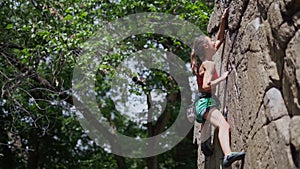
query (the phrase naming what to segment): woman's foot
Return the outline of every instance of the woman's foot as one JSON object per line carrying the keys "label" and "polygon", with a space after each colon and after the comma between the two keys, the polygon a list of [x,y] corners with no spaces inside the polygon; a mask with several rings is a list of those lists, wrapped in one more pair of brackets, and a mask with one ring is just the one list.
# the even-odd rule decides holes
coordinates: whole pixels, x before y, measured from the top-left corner
{"label": "woman's foot", "polygon": [[224,157],[223,164],[224,167],[228,167],[235,161],[243,159],[245,156],[245,152],[233,152],[229,154]]}

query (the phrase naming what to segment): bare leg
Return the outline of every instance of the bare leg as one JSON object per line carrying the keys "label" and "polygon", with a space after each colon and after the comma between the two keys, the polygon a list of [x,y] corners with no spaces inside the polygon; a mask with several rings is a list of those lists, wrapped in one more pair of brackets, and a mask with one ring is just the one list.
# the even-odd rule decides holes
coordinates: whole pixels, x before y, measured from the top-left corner
{"label": "bare leg", "polygon": [[225,156],[231,153],[232,152],[230,146],[229,137],[229,133],[230,127],[224,117],[218,109],[214,108],[212,108],[209,112],[204,115],[204,119],[208,120],[209,122],[217,128],[218,128],[218,136],[220,143],[222,149]]}

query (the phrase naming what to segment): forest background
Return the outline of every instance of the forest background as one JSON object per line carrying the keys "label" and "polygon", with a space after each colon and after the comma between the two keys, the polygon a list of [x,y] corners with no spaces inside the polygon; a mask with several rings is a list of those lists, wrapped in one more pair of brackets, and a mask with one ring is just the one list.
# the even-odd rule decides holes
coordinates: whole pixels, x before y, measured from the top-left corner
{"label": "forest background", "polygon": [[[170,150],[157,156],[146,158],[127,158],[113,154],[99,146],[90,138],[80,124],[73,110],[74,105],[72,97],[72,73],[77,60],[82,51],[81,45],[94,35],[97,31],[110,22],[128,15],[143,12],[160,12],[177,16],[195,25],[206,33],[207,26],[213,7],[212,1],[158,0],[154,1],[128,0],[62,0],[56,1],[26,0],[7,0],[0,2],[0,56],[0,85],[1,89],[0,106],[0,168],[6,169],[13,168],[21,168],[34,169],[41,168],[62,169],[77,168],[81,169],[88,168],[187,168],[197,168],[197,145],[193,144],[193,136],[192,131],[178,144]],[[191,49],[177,39],[156,34],[145,33],[127,38],[115,47],[120,51],[108,56],[97,74],[97,85],[96,90],[103,116],[111,125],[112,129],[129,136],[151,137],[168,128],[176,118],[180,101],[180,92],[174,81],[170,80],[170,75],[157,71],[148,72],[151,86],[162,89],[168,101],[168,105],[156,122],[146,123],[142,128],[134,121],[127,119],[116,109],[115,104],[106,94],[110,89],[110,83],[115,75],[114,68],[133,52],[139,50],[159,47],[180,57],[185,63],[189,63],[189,54]],[[138,85],[136,90],[130,92],[142,95]],[[149,89],[142,89],[142,92],[149,91]]]}

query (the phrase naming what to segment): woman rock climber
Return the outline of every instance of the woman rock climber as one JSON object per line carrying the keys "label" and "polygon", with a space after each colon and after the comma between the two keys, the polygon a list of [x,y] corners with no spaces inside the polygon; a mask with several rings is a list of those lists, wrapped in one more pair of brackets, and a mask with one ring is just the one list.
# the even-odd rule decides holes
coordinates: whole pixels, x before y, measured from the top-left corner
{"label": "woman rock climber", "polygon": [[[217,34],[217,42],[212,41],[209,37],[202,35],[195,40],[193,48],[191,54],[191,68],[195,75],[196,75],[198,87],[198,93],[199,99],[195,102],[195,106],[197,114],[196,117],[196,121],[203,124],[208,122],[214,126],[218,129],[218,138],[224,155],[223,165],[226,167],[230,166],[234,161],[242,159],[245,155],[245,152],[232,152],[230,145],[229,136],[230,126],[220,111],[217,107],[217,102],[212,96],[215,91],[215,86],[219,84],[221,81],[225,80],[229,73],[230,72],[225,72],[219,77],[216,70],[215,65],[212,58],[224,40],[224,35],[225,29],[226,19],[228,15],[228,9],[225,9],[223,13],[218,33]],[[197,60],[196,55],[202,63],[197,65]]]}

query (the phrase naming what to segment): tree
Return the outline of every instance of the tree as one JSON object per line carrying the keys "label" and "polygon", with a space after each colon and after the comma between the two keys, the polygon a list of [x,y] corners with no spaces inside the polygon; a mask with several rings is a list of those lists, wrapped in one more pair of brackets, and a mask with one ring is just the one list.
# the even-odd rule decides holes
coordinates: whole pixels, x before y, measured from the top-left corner
{"label": "tree", "polygon": [[[79,54],[82,52],[81,44],[90,38],[101,27],[107,23],[121,17],[139,12],[164,12],[179,16],[206,30],[210,9],[200,1],[195,2],[175,1],[137,1],[129,0],[115,1],[75,0],[71,1],[61,0],[56,2],[35,0],[28,1],[22,0],[7,0],[0,3],[1,21],[0,52],[1,104],[0,129],[0,168],[7,168],[94,168],[140,168],[140,166],[156,167],[172,163],[174,168],[187,163],[186,161],[178,162],[180,158],[176,157],[178,150],[190,143],[190,139],[186,139],[172,150],[155,158],[155,163],[142,159],[129,159],[108,153],[89,138],[77,120],[76,115],[72,110],[73,102],[71,94],[73,69]],[[114,125],[118,131],[131,135],[151,136],[150,130],[158,129],[156,125],[150,126],[145,130],[140,130],[135,123],[127,120],[116,110],[113,102],[104,96],[109,89],[108,79],[114,76],[112,69],[120,63],[127,56],[123,53],[130,51],[136,51],[144,48],[145,43],[151,42],[150,48],[155,44],[162,44],[163,48],[175,53],[188,63],[189,49],[178,40],[153,34],[145,34],[134,37],[130,37],[117,47],[122,51],[112,56],[108,55],[103,71],[99,71],[97,78],[97,91],[99,95],[99,102],[104,98],[105,106],[100,107],[105,117]],[[165,92],[174,93],[172,97],[177,98],[178,92],[175,84],[173,89],[165,83],[170,76],[163,73],[154,71],[151,78],[157,78],[150,83],[165,88],[170,88]],[[164,124],[161,129],[167,128],[171,124],[172,119],[169,124]],[[171,104],[176,107],[176,98]],[[172,114],[169,118],[174,119],[176,114]],[[160,85],[157,81],[163,81]],[[131,90],[136,93],[139,90]],[[188,149],[195,152],[193,148]]]}

